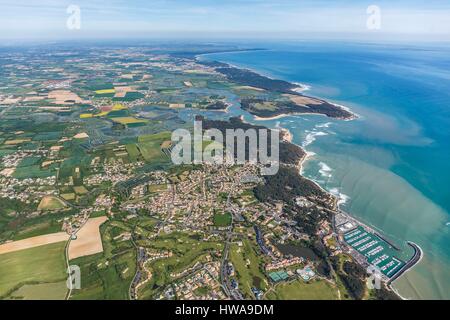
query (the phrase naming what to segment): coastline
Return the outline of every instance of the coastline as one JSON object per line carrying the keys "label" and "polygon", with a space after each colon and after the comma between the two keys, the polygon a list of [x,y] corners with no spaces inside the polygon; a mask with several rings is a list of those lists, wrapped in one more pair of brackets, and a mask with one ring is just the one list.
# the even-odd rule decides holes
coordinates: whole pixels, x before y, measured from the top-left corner
{"label": "coastline", "polygon": [[[300,112],[284,113],[277,115],[269,117],[265,117],[257,116],[252,114],[255,121],[259,121],[274,120],[279,119],[290,116],[314,115],[320,116],[324,116],[328,118],[345,121],[350,121],[355,120],[361,118],[361,116],[353,111],[349,107],[326,100],[322,100],[334,106],[351,114],[351,116],[346,118],[335,117],[331,117],[327,115],[322,113],[304,112]],[[304,90],[310,90],[310,86],[307,87],[309,88]],[[302,90],[304,89],[300,89],[298,90]],[[321,99],[323,98],[319,98],[317,99]]]}
{"label": "coastline", "polygon": [[[289,165],[297,168],[297,174],[303,178],[311,182],[319,189],[332,198],[332,209],[324,209],[334,214],[334,216],[339,215],[343,215],[356,224],[364,227],[364,228],[380,238],[396,250],[400,250],[384,236],[382,230],[378,230],[354,217],[349,213],[340,208],[341,205],[339,197],[324,188],[317,182],[307,177],[302,174],[303,166],[314,153],[306,151],[303,147],[293,142],[292,141],[294,136],[289,129],[279,126],[274,129],[272,127],[271,130],[277,130],[283,133],[282,140],[297,146],[304,152],[304,154],[295,165]],[[398,293],[398,290],[393,286],[393,282],[401,277],[406,273],[419,264],[423,257],[423,251],[418,245],[414,244],[417,248],[415,255],[408,260],[403,267],[390,278],[384,277],[382,281],[388,289],[392,291],[396,296],[402,300],[410,300]],[[242,115],[239,117],[242,122],[253,125],[252,124],[244,120],[244,116]],[[337,234],[337,232],[333,221],[333,232]],[[419,252],[417,260],[417,251]],[[406,242],[410,245],[410,241]],[[346,246],[349,245],[345,243]]]}
{"label": "coastline", "polygon": [[[334,203],[333,208],[335,212],[341,213],[351,218],[359,224],[364,226],[371,230],[375,230],[373,228],[368,226],[364,223],[351,215],[350,213],[343,211],[340,207],[341,203],[338,195],[336,195],[319,185],[319,183],[303,175],[303,169],[304,165],[315,153],[306,151],[303,146],[293,143],[292,141],[294,137],[292,133],[286,128],[280,127],[278,129],[288,135],[283,140],[299,147],[304,152],[304,156],[300,158],[296,166],[299,175],[315,184],[320,190],[329,195],[334,199]],[[342,118],[336,117],[330,117],[322,113],[285,113],[270,117],[260,117],[250,113],[253,117],[253,121],[266,121],[279,119],[290,116],[301,115],[320,115],[338,120],[351,121],[362,117],[353,111],[348,107],[319,98],[317,98],[351,114],[351,116]],[[416,261],[404,271],[391,281],[386,281],[386,286],[399,297],[404,300],[408,299],[399,294],[397,290],[392,286],[392,282],[400,277],[419,263],[423,259],[421,258],[417,261]],[[301,92],[312,89],[311,87],[300,83],[295,83],[295,87],[291,90],[302,96]],[[248,68],[241,68],[227,63],[223,63],[235,68],[248,70],[254,73],[260,74],[259,72]],[[242,121],[246,122],[241,114],[240,118]],[[384,232],[380,230],[382,234]],[[253,124],[248,122],[246,123]]]}
{"label": "coastline", "polygon": [[[269,85],[267,89],[260,82],[259,85],[249,83],[240,83],[243,85],[256,88],[254,89],[263,91],[270,90],[281,93],[297,95],[306,98],[314,99],[324,104],[334,107],[334,109],[339,111],[345,115],[335,116],[329,114],[325,111],[309,112],[300,112],[292,110],[271,116],[265,117],[256,115],[250,112],[256,121],[279,119],[287,116],[296,115],[322,115],[334,119],[349,121],[359,118],[360,116],[354,112],[348,107],[335,103],[331,102],[324,98],[307,96],[302,93],[305,91],[309,91],[312,86],[297,82],[293,82],[275,78],[260,72],[260,71],[249,68],[237,66],[227,62],[222,62],[217,60],[213,60],[209,63],[216,63],[229,69],[236,70],[240,72],[244,71],[258,77],[267,79],[273,82],[282,82],[282,88],[278,87],[274,88]],[[238,84],[241,80],[230,79],[229,74],[217,70],[216,67],[213,67],[215,72],[223,75],[231,81],[237,81]],[[202,61],[198,58],[211,54],[200,54],[195,56],[194,60],[200,64],[204,63],[205,65],[209,61]],[[299,104],[295,104],[299,107],[308,108],[313,106],[306,104],[305,105]],[[251,51],[253,50],[244,50],[239,52]],[[232,53],[236,51],[228,51]]]}
{"label": "coastline", "polygon": [[[321,113],[314,113],[310,112],[306,113],[296,112],[298,113],[292,112],[294,113],[285,113],[278,115],[270,117],[264,117],[253,115],[255,121],[266,121],[280,119],[290,116],[297,116],[310,115],[323,116],[329,118],[331,117]],[[330,102],[327,102],[334,105],[352,114],[352,117],[346,118],[330,118],[333,119],[344,121],[351,121],[360,118],[360,117],[357,113],[352,112],[350,108],[346,107]]]}
{"label": "coastline", "polygon": [[300,93],[305,92],[303,91],[308,91],[312,88],[310,87],[312,86],[301,83],[297,82],[293,82],[294,84],[298,86],[298,88],[294,88],[293,91]]}
{"label": "coastline", "polygon": [[[280,131],[287,132],[290,141],[285,141],[291,143],[299,147],[305,154],[299,161],[297,167],[299,170],[299,174],[304,178],[309,180],[318,186],[322,190],[332,196],[336,199],[336,209],[339,210],[338,197],[323,188],[316,182],[308,178],[303,176],[303,167],[307,160],[315,154],[307,151],[300,145],[293,143],[293,135],[287,128],[279,127]],[[260,117],[250,113],[253,117],[253,121],[267,121],[279,119],[290,116],[301,115],[320,115],[329,118],[327,115],[319,113],[286,113],[270,117]],[[354,112],[348,107],[328,101],[319,97],[317,98],[328,103],[351,114],[351,118],[334,118],[334,119],[346,121],[351,121],[360,118],[360,116]],[[227,62],[223,62],[216,60],[212,60],[213,62],[217,62],[228,66],[234,68],[242,70],[246,70],[265,77],[272,80],[275,80],[275,78],[263,74],[257,70],[254,69],[237,66]],[[301,94],[301,92],[310,90],[311,86],[298,82],[293,82],[285,81],[293,85],[291,91]],[[211,55],[211,52],[206,54],[199,54],[194,57],[195,61],[201,63],[199,57]],[[240,118],[242,122],[248,123],[241,114]],[[250,49],[239,51],[239,52],[254,51]],[[237,52],[234,50],[228,52]],[[266,90],[261,88],[257,89]]]}
{"label": "coastline", "polygon": [[[292,142],[294,137],[292,133],[286,128],[280,126],[278,129],[279,130],[286,133],[287,137],[283,137],[283,141],[293,144],[297,146],[304,152],[304,156],[299,160],[296,166],[298,170],[299,175],[315,184],[319,188],[324,192],[332,196],[335,200],[335,209],[340,211],[339,204],[339,198],[321,186],[315,181],[304,176],[303,173],[303,166],[314,154],[313,152],[309,152],[302,146]],[[271,117],[261,117],[254,115],[250,113],[253,117],[253,121],[268,121],[272,120],[281,119],[285,117],[299,115],[316,115],[323,116],[329,118],[327,115],[319,113],[287,113],[278,115]],[[360,116],[353,112],[352,112],[350,108],[332,102],[326,101],[331,104],[352,114],[352,117],[344,119],[334,118],[334,119],[346,121],[351,121],[359,118]],[[293,91],[303,91],[310,90],[311,86],[296,82],[290,84],[295,84]],[[260,74],[259,72],[248,68],[243,68],[227,63],[222,62],[218,62],[225,64],[234,68],[248,70],[255,73]],[[251,124],[244,119],[243,114],[239,118],[243,123]],[[196,56],[196,61],[198,57],[203,55]],[[274,78],[268,77],[270,79]],[[258,89],[265,90],[260,88]],[[266,77],[268,76],[262,75]]]}

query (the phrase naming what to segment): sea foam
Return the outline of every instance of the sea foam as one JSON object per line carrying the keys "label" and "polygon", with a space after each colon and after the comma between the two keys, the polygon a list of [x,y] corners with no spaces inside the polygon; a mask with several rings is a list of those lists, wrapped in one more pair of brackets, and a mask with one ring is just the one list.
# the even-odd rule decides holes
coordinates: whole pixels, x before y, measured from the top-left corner
{"label": "sea foam", "polygon": [[309,145],[315,141],[317,136],[324,136],[328,135],[328,133],[320,131],[315,131],[315,130],[310,132],[306,135],[305,139],[302,144],[302,147],[305,147]]}
{"label": "sea foam", "polygon": [[314,127],[319,128],[329,128],[332,123],[333,122],[326,122],[328,123],[318,124]]}
{"label": "sea foam", "polygon": [[349,196],[342,193],[340,191],[338,188],[332,188],[328,191],[332,194],[338,198],[338,200],[337,204],[340,205],[347,203],[350,198]]}
{"label": "sea foam", "polygon": [[299,87],[294,88],[292,91],[299,92],[299,93],[310,90],[311,88],[311,86],[304,84],[296,82],[293,83]]}
{"label": "sea foam", "polygon": [[332,176],[331,172],[333,171],[327,164],[323,162],[319,162],[319,166],[320,166],[319,172],[322,176],[323,177],[327,178],[331,178]]}

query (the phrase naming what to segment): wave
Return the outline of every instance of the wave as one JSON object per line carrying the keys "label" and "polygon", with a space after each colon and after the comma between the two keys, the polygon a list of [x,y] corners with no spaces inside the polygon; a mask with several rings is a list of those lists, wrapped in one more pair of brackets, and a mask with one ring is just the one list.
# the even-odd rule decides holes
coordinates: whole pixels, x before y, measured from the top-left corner
{"label": "wave", "polygon": [[342,194],[338,188],[332,188],[328,191],[332,194],[338,198],[338,200],[337,204],[340,205],[347,203],[350,198],[349,196],[343,193]]}
{"label": "wave", "polygon": [[318,128],[329,128],[332,123],[333,122],[326,122],[328,123],[319,124],[314,127]]}
{"label": "wave", "polygon": [[321,131],[307,131],[305,132],[310,132],[306,135],[305,139],[302,144],[302,147],[305,147],[309,145],[315,141],[317,136],[324,136],[328,135],[328,133]]}
{"label": "wave", "polygon": [[331,102],[328,102],[333,105],[335,105],[334,106],[342,109],[352,114],[355,117],[353,117],[349,119],[343,120],[346,121],[353,120],[355,118],[362,118],[361,115],[358,114],[353,111],[348,107],[335,103]]}
{"label": "wave", "polygon": [[332,176],[331,172],[333,171],[327,164],[323,162],[319,162],[319,167],[320,165],[319,173],[323,176],[321,177],[331,178]]}
{"label": "wave", "polygon": [[292,91],[298,92],[299,93],[310,90],[312,86],[304,84],[298,82],[294,82],[292,83],[299,87],[293,89]]}

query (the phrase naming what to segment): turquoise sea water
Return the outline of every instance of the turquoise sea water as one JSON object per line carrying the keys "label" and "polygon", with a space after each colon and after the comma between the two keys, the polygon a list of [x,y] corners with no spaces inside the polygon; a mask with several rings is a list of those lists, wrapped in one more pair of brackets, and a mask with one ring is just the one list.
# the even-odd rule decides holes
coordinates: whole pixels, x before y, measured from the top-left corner
{"label": "turquoise sea water", "polygon": [[[202,59],[217,60],[248,68],[269,76],[308,85],[310,89],[307,94],[324,98],[350,108],[361,117],[353,121],[339,121],[320,116],[291,116],[269,121],[253,121],[251,115],[244,113],[247,121],[272,127],[279,126],[289,129],[294,134],[294,142],[304,147],[311,154],[304,166],[303,174],[312,179],[331,192],[341,197],[342,208],[406,248],[405,241],[410,240],[419,244],[425,252],[424,257],[418,265],[395,282],[394,286],[402,296],[409,298],[450,298],[450,47],[443,46],[354,44],[338,43],[308,43],[263,45],[270,50],[205,55]],[[238,108],[232,108],[230,113],[239,113]]]}

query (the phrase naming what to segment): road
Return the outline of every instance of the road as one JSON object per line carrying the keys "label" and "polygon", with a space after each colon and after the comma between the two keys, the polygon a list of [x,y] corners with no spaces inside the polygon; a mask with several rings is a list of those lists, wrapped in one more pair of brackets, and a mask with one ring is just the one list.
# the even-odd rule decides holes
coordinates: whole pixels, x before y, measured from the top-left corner
{"label": "road", "polygon": [[[231,224],[226,234],[226,239],[221,266],[220,276],[221,284],[224,289],[225,293],[230,297],[235,300],[245,300],[239,290],[232,288],[230,279],[227,270],[229,252],[231,240],[234,234],[232,230],[233,230],[233,225],[235,220],[234,214],[234,210],[230,204],[231,191],[227,197],[226,207],[225,205],[226,210],[231,212]],[[236,183],[235,181],[230,189],[233,190]]]}

